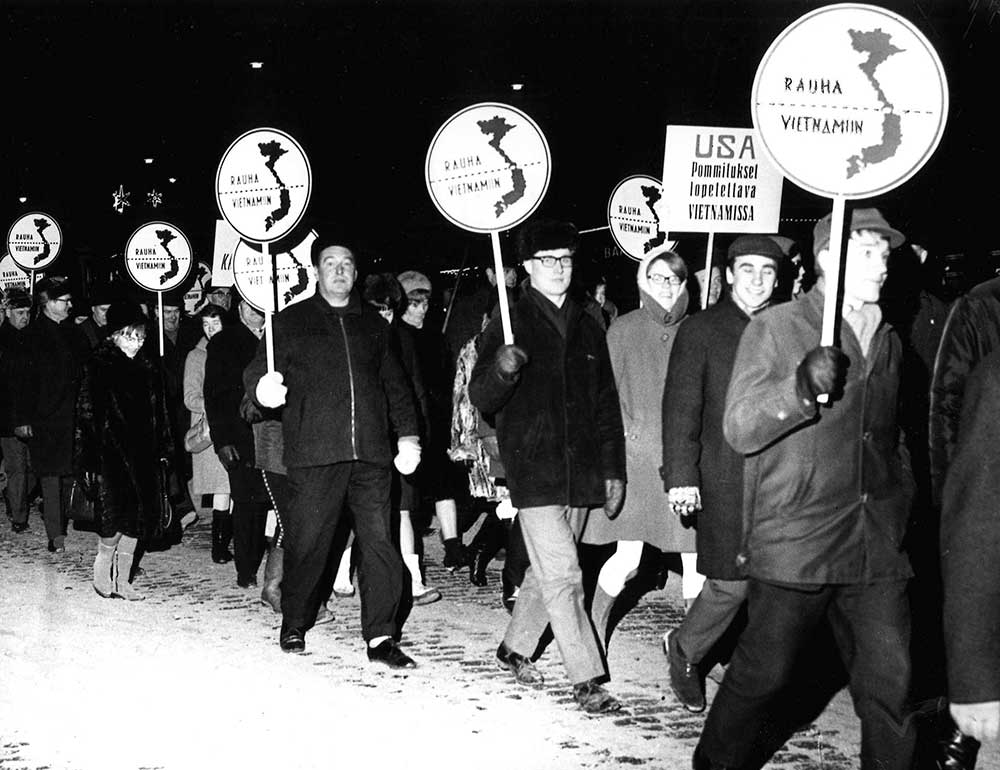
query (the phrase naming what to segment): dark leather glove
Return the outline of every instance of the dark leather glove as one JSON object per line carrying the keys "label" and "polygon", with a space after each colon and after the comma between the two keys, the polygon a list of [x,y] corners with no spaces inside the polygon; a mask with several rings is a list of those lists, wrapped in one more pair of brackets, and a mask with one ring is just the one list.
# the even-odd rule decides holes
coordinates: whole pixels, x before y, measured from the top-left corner
{"label": "dark leather glove", "polygon": [[606,479],[604,483],[605,485],[605,495],[604,512],[609,519],[615,519],[620,512],[625,498],[626,482],[620,479]]}
{"label": "dark leather glove", "polygon": [[217,454],[223,466],[228,470],[232,469],[238,465],[241,458],[235,446],[231,445],[225,445],[217,449]]}
{"label": "dark leather glove", "polygon": [[261,410],[253,401],[248,394],[244,394],[239,409],[241,418],[246,422],[251,425],[261,422],[264,418]]}
{"label": "dark leather glove", "polygon": [[525,350],[512,344],[500,346],[497,350],[495,356],[495,365],[502,376],[507,379],[513,379],[518,372],[528,360],[528,355]]}
{"label": "dark leather glove", "polygon": [[811,350],[799,364],[796,371],[796,390],[799,397],[805,400],[814,401],[819,394],[829,394],[832,400],[842,395],[850,359],[839,349],[832,346],[821,346]]}

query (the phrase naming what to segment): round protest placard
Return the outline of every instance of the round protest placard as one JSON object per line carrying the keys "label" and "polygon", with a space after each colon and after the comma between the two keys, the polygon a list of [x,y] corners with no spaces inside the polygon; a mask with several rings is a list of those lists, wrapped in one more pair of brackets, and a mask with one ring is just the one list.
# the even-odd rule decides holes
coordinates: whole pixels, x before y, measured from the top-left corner
{"label": "round protest placard", "polygon": [[311,296],[315,293],[317,278],[310,254],[311,246],[317,235],[315,231],[310,231],[306,238],[289,251],[270,251],[269,255],[245,241],[241,241],[234,252],[233,261],[233,271],[235,283],[242,297],[261,312],[269,313],[273,311],[274,301],[271,280],[272,270],[271,257],[275,258],[278,295],[278,312],[288,306]]}
{"label": "round protest placard", "polygon": [[[28,273],[15,262],[11,256],[7,253],[0,261],[0,292],[5,294],[11,289],[17,287],[29,290],[30,286],[30,277]],[[44,275],[36,272],[35,277],[36,281],[42,279]]]}
{"label": "round protest placard", "polygon": [[192,264],[192,249],[189,241],[180,229],[166,222],[154,221],[140,226],[128,240],[125,253],[125,264],[130,277],[141,287],[157,293],[167,292],[179,286],[188,277]]}
{"label": "round protest placard", "polygon": [[480,103],[466,108],[451,116],[441,127],[432,140],[425,160],[425,179],[430,196],[439,211],[449,220],[463,229],[483,233],[503,231],[515,226],[530,216],[545,195],[551,175],[551,157],[547,141],[538,125],[527,115],[514,107],[497,103]]}
{"label": "round protest placard", "polygon": [[27,271],[41,270],[54,262],[59,254],[62,242],[61,228],[53,217],[39,212],[33,212],[22,216],[15,221],[8,232],[7,247],[9,254],[15,263]]}
{"label": "round protest placard", "polygon": [[184,307],[187,314],[192,315],[196,312],[201,309],[205,286],[211,283],[212,279],[212,273],[209,265],[199,260],[193,267],[195,278],[193,284],[184,294]]}
{"label": "round protest placard", "polygon": [[308,205],[311,194],[312,176],[310,164],[302,146],[287,133],[273,128],[258,128],[245,133],[233,142],[224,154],[217,171],[216,190],[217,203],[222,216],[243,238],[256,243],[268,243],[281,239],[299,223]]}
{"label": "round protest placard", "polygon": [[608,205],[608,220],[610,232],[619,248],[629,257],[640,261],[653,249],[667,244],[667,232],[665,228],[662,206],[663,202],[663,189],[659,180],[646,175],[635,175],[626,178],[616,186],[610,197]]}
{"label": "round protest placard", "polygon": [[948,87],[941,61],[925,36],[905,18],[879,7],[859,4],[840,4],[820,8],[797,19],[776,38],[760,62],[753,85],[751,103],[753,123],[767,153],[788,178],[805,189],[825,197],[864,198],[877,196],[898,186],[915,174],[935,151],[943,133],[948,113]]}

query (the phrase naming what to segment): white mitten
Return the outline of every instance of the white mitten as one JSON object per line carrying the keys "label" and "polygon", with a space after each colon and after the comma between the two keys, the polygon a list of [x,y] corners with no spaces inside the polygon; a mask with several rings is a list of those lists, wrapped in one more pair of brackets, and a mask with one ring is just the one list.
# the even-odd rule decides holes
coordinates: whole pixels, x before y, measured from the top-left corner
{"label": "white mitten", "polygon": [[397,444],[398,451],[393,462],[400,474],[405,475],[410,475],[416,470],[421,458],[421,449],[418,438],[413,437],[406,437],[398,439]]}
{"label": "white mitten", "polygon": [[255,390],[256,397],[260,404],[269,408],[276,408],[281,406],[285,403],[287,392],[287,387],[283,385],[283,375],[279,372],[275,371],[266,374],[260,378]]}
{"label": "white mitten", "polygon": [[668,495],[668,501],[672,512],[678,515],[689,515],[701,509],[700,490],[698,487],[674,487],[669,490]]}

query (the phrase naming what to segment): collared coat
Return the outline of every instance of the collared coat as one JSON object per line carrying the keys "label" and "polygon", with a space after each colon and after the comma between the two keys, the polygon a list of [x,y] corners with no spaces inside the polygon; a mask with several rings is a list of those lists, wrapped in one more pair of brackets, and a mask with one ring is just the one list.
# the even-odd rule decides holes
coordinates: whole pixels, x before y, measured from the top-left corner
{"label": "collared coat", "polygon": [[495,416],[499,447],[513,504],[517,508],[559,505],[586,507],[604,504],[604,479],[626,479],[624,437],[618,396],[603,329],[572,297],[565,297],[565,337],[539,303],[550,301],[534,290],[526,289],[510,311],[515,343],[526,351],[529,359],[514,378],[505,378],[496,367],[495,353],[504,342],[500,318],[493,319],[484,331],[479,356],[470,380],[469,391],[472,404],[485,415]]}
{"label": "collared coat", "polygon": [[693,552],[695,548],[695,531],[670,512],[659,471],[662,461],[662,436],[665,405],[663,395],[672,349],[680,329],[684,329],[689,296],[684,288],[668,312],[652,297],[646,273],[653,258],[648,257],[639,264],[637,280],[642,306],[616,319],[607,333],[607,342],[620,402],[625,441],[628,482],[623,507],[615,520],[609,520],[602,511],[595,511],[589,516],[582,540],[593,545],[621,541],[643,541],[665,552]]}
{"label": "collared coat", "polygon": [[1000,352],[995,352],[982,360],[967,380],[957,443],[944,487],[941,521],[941,561],[944,592],[944,634],[947,657],[948,695],[953,703],[978,703],[1000,700],[1000,514],[996,505],[1000,495],[1000,420]]}
{"label": "collared coat", "polygon": [[896,417],[902,344],[895,330],[883,321],[875,332],[866,358],[848,322],[842,324],[841,347],[850,362],[843,396],[825,407],[800,398],[796,391],[796,369],[808,352],[820,343],[824,292],[821,281],[813,290],[795,300],[753,317],[741,338],[726,399],[724,434],[735,450],[747,457],[744,469],[744,536],[740,556],[741,568],[757,580],[791,584],[858,584],[909,578],[912,573],[903,547],[914,483]]}
{"label": "collared coat", "polygon": [[[184,405],[190,412],[190,426],[195,425],[199,420],[206,419],[205,411],[204,386],[208,339],[203,337],[186,356],[183,380],[183,391]],[[229,477],[212,445],[200,452],[191,455],[192,471],[192,487],[195,495],[210,494],[229,494],[230,489]]]}
{"label": "collared coat", "polygon": [[[275,370],[282,374],[288,391],[282,414],[284,438],[284,465],[290,468],[326,465],[342,462],[361,461],[388,465],[396,452],[390,441],[390,428],[397,437],[418,437],[418,422],[412,388],[402,367],[397,336],[376,310],[352,294],[346,308],[332,308],[318,292],[312,297],[285,308],[274,319]],[[243,374],[247,392],[254,397],[258,381],[267,371],[264,342]]]}
{"label": "collared coat", "polygon": [[28,442],[33,470],[39,476],[65,476],[73,473],[73,442],[75,405],[84,362],[89,354],[89,348],[85,338],[72,321],[57,323],[41,313],[25,330],[24,354],[17,359],[13,387],[12,426],[30,425],[34,434]]}
{"label": "collared coat", "polygon": [[739,342],[751,318],[727,296],[708,309],[691,317],[680,327],[671,352],[663,398],[662,444],[663,448],[663,485],[665,490],[675,487],[698,487],[703,508],[696,513],[698,571],[711,579],[736,580],[741,577],[737,559],[742,540],[743,457],[730,446],[723,434],[723,420],[727,391]]}

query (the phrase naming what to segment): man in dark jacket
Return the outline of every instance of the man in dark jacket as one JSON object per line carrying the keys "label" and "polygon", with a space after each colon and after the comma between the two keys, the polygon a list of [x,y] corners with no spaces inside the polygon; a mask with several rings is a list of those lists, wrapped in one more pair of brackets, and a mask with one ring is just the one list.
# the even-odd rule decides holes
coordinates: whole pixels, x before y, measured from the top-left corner
{"label": "man in dark jacket", "polygon": [[24,354],[24,332],[30,320],[31,298],[26,291],[13,288],[8,291],[4,302],[6,321],[0,328],[0,444],[7,474],[6,502],[8,515],[12,520],[13,532],[24,532],[28,527],[29,495],[35,481],[31,466],[27,444],[24,440],[14,436],[13,409],[13,393],[18,357]]}
{"label": "man in dark jacket", "polygon": [[941,555],[944,586],[944,623],[950,710],[961,732],[982,741],[996,740],[1000,729],[1000,568],[1000,520],[996,508],[1000,493],[1000,423],[1000,352],[995,352],[981,361],[966,382],[959,433],[944,487],[941,527]]}
{"label": "man in dark jacket", "polygon": [[[369,659],[400,669],[417,665],[397,646],[397,612],[402,592],[403,563],[394,542],[390,511],[391,461],[403,475],[413,473],[419,461],[418,423],[411,388],[400,362],[398,341],[388,324],[352,290],[358,274],[354,255],[348,248],[315,239],[311,254],[318,273],[317,294],[284,310],[274,318],[274,372],[268,372],[263,344],[243,376],[247,389],[263,407],[283,408],[284,461],[293,495],[282,523],[285,532],[280,645],[285,652],[302,652],[305,648],[304,636],[317,612],[319,584],[327,567],[335,532],[345,505],[351,508],[355,528],[362,606],[362,630]],[[397,455],[393,458],[390,442],[390,426],[397,438]]]}
{"label": "man in dark jacket", "polygon": [[494,319],[486,329],[469,387],[471,401],[483,414],[495,416],[498,442],[513,505],[520,510],[518,515],[531,564],[525,575],[509,627],[496,655],[522,684],[540,685],[542,677],[530,661],[546,628],[550,625],[579,704],[590,713],[616,711],[621,704],[597,682],[606,674],[598,642],[586,611],[577,544],[589,507],[603,505],[612,518],[620,510],[625,484],[625,446],[619,401],[603,330],[568,293],[579,234],[570,223],[536,221],[522,228],[517,249],[531,280],[510,313],[515,344],[505,344],[500,319]]}
{"label": "man in dark jacket", "polygon": [[228,548],[229,536],[233,536],[238,586],[246,588],[257,585],[256,575],[266,547],[265,534],[267,493],[260,473],[255,466],[254,439],[250,423],[245,419],[249,402],[244,388],[243,371],[253,358],[263,333],[264,315],[241,298],[237,306],[238,322],[228,324],[208,342],[203,390],[206,414],[215,451],[229,475],[233,512],[213,511],[212,559],[219,564],[229,560]]}
{"label": "man in dark jacket", "polygon": [[[744,472],[744,536],[739,560],[748,577],[749,620],[706,720],[694,761],[695,768],[741,768],[748,758],[772,700],[787,683],[798,652],[824,618],[829,621],[849,675],[849,685],[862,726],[861,765],[865,768],[911,768],[916,731],[906,707],[910,680],[910,619],[906,585],[912,573],[903,546],[913,485],[900,440],[897,413],[901,343],[896,331],[882,321],[878,302],[890,250],[904,241],[875,208],[852,211],[843,286],[841,348],[817,346],[822,328],[824,280],[801,298],[753,317],[740,340],[726,401],[723,432],[734,449],[747,457]],[[834,272],[838,258],[829,250],[830,216],[816,225],[813,244],[823,274]],[[821,393],[830,396],[824,407],[819,404]]]}
{"label": "man in dark jacket", "polygon": [[12,420],[15,436],[27,442],[34,472],[41,479],[45,525],[50,553],[64,552],[65,533],[64,504],[69,492],[72,467],[75,404],[83,365],[88,353],[87,343],[75,325],[69,320],[72,300],[68,281],[59,275],[43,279],[35,287],[35,299],[38,315],[25,331],[24,345],[25,355],[20,357],[15,376]]}
{"label": "man in dark jacket", "polygon": [[729,246],[726,278],[731,289],[724,299],[681,325],[671,353],[663,399],[663,480],[673,514],[682,516],[697,513],[698,570],[707,579],[680,627],[665,637],[664,648],[668,657],[671,688],[688,710],[698,712],[705,708],[703,677],[697,667],[732,622],[746,597],[746,582],[735,563],[742,537],[743,458],[728,445],[722,432],[725,398],[740,337],[753,315],[768,307],[784,254],[774,239],[760,235],[743,235]]}

